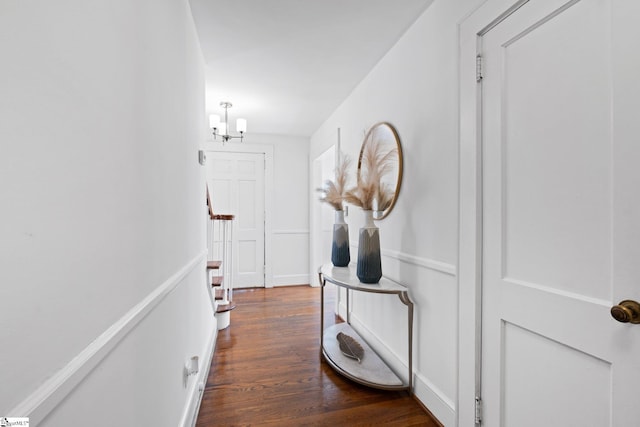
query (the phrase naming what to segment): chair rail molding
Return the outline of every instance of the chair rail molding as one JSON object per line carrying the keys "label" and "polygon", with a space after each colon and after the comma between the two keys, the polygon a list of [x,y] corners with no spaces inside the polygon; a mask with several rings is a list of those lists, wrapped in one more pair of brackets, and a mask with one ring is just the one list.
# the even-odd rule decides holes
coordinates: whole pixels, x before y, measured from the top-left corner
{"label": "chair rail molding", "polygon": [[272,231],[273,234],[276,235],[297,234],[310,234],[310,230],[308,229],[277,229]]}
{"label": "chair rail molding", "polygon": [[[418,266],[454,277],[457,277],[457,267],[453,264],[447,263],[433,259],[424,257],[420,257],[399,251],[384,249],[381,250],[381,255],[387,257],[412,265]],[[350,247],[355,248],[357,254],[358,244],[354,241],[350,241]]]}
{"label": "chair rail molding", "polygon": [[138,303],[76,356],[63,368],[54,374],[18,405],[7,413],[28,417],[34,425],[42,422],[49,413],[66,398],[83,379],[88,376],[97,365],[110,353],[127,334],[131,331],[157,306],[170,294],[171,294],[189,273],[206,260],[207,251],[204,250],[196,256]]}

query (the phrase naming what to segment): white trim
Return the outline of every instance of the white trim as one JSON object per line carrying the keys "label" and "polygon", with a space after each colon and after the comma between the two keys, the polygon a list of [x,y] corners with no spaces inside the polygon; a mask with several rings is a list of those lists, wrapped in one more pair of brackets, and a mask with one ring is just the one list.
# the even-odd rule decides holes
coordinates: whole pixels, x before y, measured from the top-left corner
{"label": "white trim", "polygon": [[185,409],[179,426],[186,427],[195,427],[206,383],[208,378],[217,339],[217,321],[214,315],[214,329],[215,333],[211,334],[211,338],[208,342],[205,354],[204,362],[197,378],[196,381],[192,381],[191,391],[189,394],[190,397],[185,406]]}
{"label": "white trim", "polygon": [[383,249],[380,253],[384,256],[396,259],[402,262],[426,268],[435,271],[456,277],[457,273],[455,265],[446,263],[428,258],[419,257],[398,251],[388,250]]}
{"label": "white trim", "polygon": [[[310,223],[309,246],[309,265],[311,270],[310,275],[317,275],[316,270],[317,266],[321,265],[329,259],[322,249],[322,235],[323,231],[322,216],[321,212],[323,203],[322,204],[317,196],[317,188],[322,185],[323,180],[322,173],[323,158],[328,151],[334,150],[334,156],[332,156],[335,162],[335,150],[339,150],[339,144],[330,144],[314,157],[310,151],[309,155],[309,204]],[[316,287],[317,280],[312,280],[311,285]]]}
{"label": "white trim", "polygon": [[482,84],[476,82],[476,57],[481,46],[480,33],[486,29],[507,11],[521,3],[521,0],[487,0],[459,24],[459,88],[460,92],[459,105],[459,183],[458,304],[458,385],[456,424],[460,426],[474,425],[475,413],[474,398],[480,394],[481,311],[482,287],[482,172],[481,118]]}
{"label": "white trim", "polygon": [[275,235],[297,234],[310,234],[310,230],[308,229],[277,229],[279,230],[274,230],[271,232]]}
{"label": "white trim", "polygon": [[338,311],[339,312],[335,313],[343,319],[347,319],[347,315],[346,298],[340,298],[340,292],[336,292],[338,301],[337,307],[338,305]]}
{"label": "white trim", "polygon": [[207,252],[203,251],[194,258],[141,301],[90,344],[64,367],[47,380],[30,395],[15,407],[7,412],[30,418],[30,422],[35,425],[43,421],[48,414],[65,399],[68,394],[114,349],[121,340],[161,302],[165,299],[192,270],[206,259]]}
{"label": "white trim", "polygon": [[453,401],[445,396],[443,392],[440,390],[430,381],[419,372],[415,372],[414,385],[414,396],[436,417],[439,422],[445,426],[455,426],[456,414],[455,405]]}
{"label": "white trim", "polygon": [[[401,358],[397,352],[391,348],[374,333],[360,320],[356,314],[352,311],[350,317],[351,325],[366,342],[389,366],[394,372],[399,373],[403,381],[407,381],[408,366],[406,362],[407,358]],[[413,374],[415,375],[415,366]],[[345,316],[346,314],[346,306],[345,308]],[[406,346],[403,350],[407,350]]]}
{"label": "white trim", "polygon": [[265,288],[269,288],[273,287],[273,283],[272,240],[273,231],[272,226],[274,183],[274,146],[270,144],[227,143],[225,144],[209,141],[205,144],[205,151],[252,153],[264,154],[265,158],[265,198],[264,196],[265,210],[265,234],[264,239],[265,243]]}
{"label": "white trim", "polygon": [[[399,251],[385,249],[381,249],[381,256],[391,258],[405,263],[421,267],[455,277],[457,276],[457,269],[455,265],[435,260],[430,258],[420,257]],[[354,249],[353,253],[357,254],[358,244],[353,241],[350,241],[350,247]]]}
{"label": "white trim", "polygon": [[284,286],[305,285],[311,285],[310,274],[288,274],[286,275],[278,275],[274,276],[274,282],[276,287]]}
{"label": "white trim", "polygon": [[[437,387],[421,373],[416,370],[414,364],[414,369],[412,373],[414,377],[414,396],[428,408],[435,417],[445,426],[454,425],[456,415],[455,404],[453,400]],[[400,373],[402,378],[406,381],[406,375],[408,368],[406,361],[401,358],[397,353],[377,337],[357,316],[351,313],[351,323],[354,328],[360,335],[374,350],[395,372]]]}

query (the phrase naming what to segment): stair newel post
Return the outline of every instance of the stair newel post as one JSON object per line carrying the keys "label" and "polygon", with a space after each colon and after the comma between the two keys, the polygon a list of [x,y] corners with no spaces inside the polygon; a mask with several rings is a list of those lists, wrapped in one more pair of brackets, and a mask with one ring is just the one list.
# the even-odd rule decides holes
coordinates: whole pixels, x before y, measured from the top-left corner
{"label": "stair newel post", "polygon": [[227,221],[228,225],[229,238],[228,243],[228,253],[226,258],[225,256],[225,260],[228,260],[227,265],[229,266],[228,277],[229,277],[228,282],[228,290],[229,300],[232,301],[233,299],[233,279],[234,281],[233,272],[233,234],[234,222],[232,218],[231,220]]}
{"label": "stair newel post", "polygon": [[214,256],[218,259],[209,261],[206,266],[210,270],[216,270],[217,274],[211,277],[211,284],[214,289],[214,309],[219,331],[224,329],[230,325],[230,311],[236,307],[233,301],[233,263],[232,259],[233,249],[233,225],[234,215],[223,215],[217,214],[212,216],[212,222],[215,229],[213,233],[212,246],[215,244]]}

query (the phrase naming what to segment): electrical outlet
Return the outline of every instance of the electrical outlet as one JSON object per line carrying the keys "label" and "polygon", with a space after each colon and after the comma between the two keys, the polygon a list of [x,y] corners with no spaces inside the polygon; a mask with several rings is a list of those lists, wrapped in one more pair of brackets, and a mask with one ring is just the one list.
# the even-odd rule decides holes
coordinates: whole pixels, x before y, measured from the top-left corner
{"label": "electrical outlet", "polygon": [[187,371],[188,376],[197,374],[199,371],[199,358],[198,356],[194,356],[189,360],[187,361],[185,366]]}
{"label": "electrical outlet", "polygon": [[194,356],[185,362],[185,364],[183,367],[183,384],[185,387],[187,386],[188,378],[193,375],[196,375],[199,371],[199,356]]}

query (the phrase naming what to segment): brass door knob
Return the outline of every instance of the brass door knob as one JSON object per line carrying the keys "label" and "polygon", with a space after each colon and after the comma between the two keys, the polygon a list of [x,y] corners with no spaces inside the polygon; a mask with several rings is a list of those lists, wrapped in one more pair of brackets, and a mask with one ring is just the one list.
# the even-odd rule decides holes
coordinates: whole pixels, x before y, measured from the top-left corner
{"label": "brass door knob", "polygon": [[614,319],[620,322],[625,323],[629,323],[636,324],[640,323],[640,303],[632,300],[624,300],[619,303],[611,308],[611,314]]}

